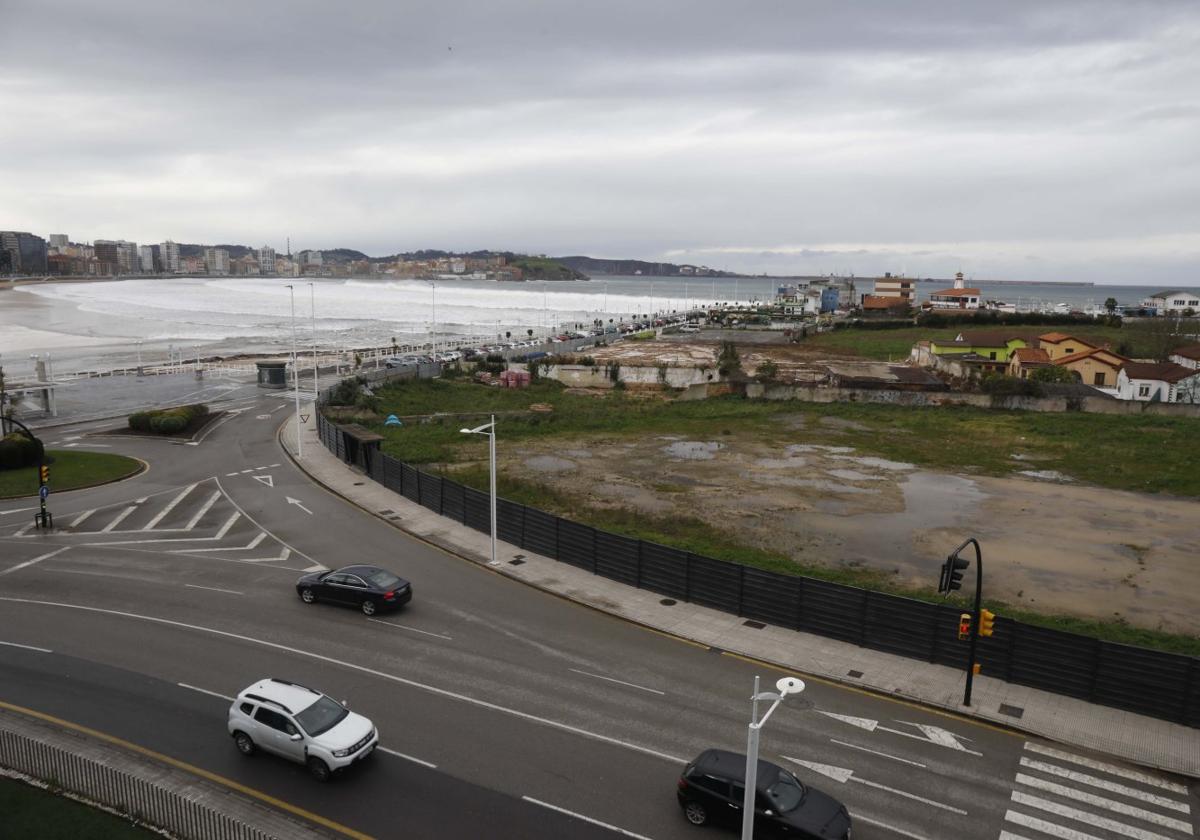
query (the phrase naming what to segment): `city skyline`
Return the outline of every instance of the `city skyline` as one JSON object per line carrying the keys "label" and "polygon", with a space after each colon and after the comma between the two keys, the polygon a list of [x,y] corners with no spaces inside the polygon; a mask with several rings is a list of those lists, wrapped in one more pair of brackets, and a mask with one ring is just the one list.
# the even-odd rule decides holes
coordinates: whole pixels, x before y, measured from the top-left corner
{"label": "city skyline", "polygon": [[[199,242],[270,242],[280,251],[281,230],[319,250],[347,246],[373,255],[433,247],[454,252],[476,248],[704,264],[750,274],[884,273],[1117,283],[1194,286],[1200,259],[1200,175],[1191,163],[1200,121],[1200,10],[1172,3],[1013,3],[999,9],[930,2],[908,6],[808,3],[748,12],[713,3],[548,8],[523,2],[417,10],[365,4],[337,15],[318,5],[237,7],[238,28],[221,39],[187,37],[208,25],[208,12],[127,1],[94,7],[67,2],[11,6],[0,103],[7,117],[4,227],[41,231],[90,229],[94,238],[157,242],[164,217]],[[55,31],[61,54],[52,64],[37,60],[37,32]]]}

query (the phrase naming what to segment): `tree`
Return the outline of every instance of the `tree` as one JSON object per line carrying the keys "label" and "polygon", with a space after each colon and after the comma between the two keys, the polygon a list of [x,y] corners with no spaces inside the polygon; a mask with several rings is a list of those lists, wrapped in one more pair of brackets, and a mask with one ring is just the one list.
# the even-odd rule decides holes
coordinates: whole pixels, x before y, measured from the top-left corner
{"label": "tree", "polygon": [[527,329],[527,336],[531,338],[532,338],[534,330],[530,328],[531,329]]}
{"label": "tree", "polygon": [[1161,316],[1141,319],[1129,325],[1130,334],[1129,347],[1130,355],[1152,358],[1156,361],[1167,361],[1171,352],[1186,340],[1185,336],[1189,328],[1182,319],[1170,316]]}
{"label": "tree", "polygon": [[771,383],[775,381],[778,374],[778,366],[773,360],[766,360],[758,365],[756,371],[756,377],[760,382],[767,383]]}
{"label": "tree", "polygon": [[1035,369],[1029,376],[1030,380],[1042,383],[1072,383],[1080,381],[1080,374],[1066,367],[1054,364]]}
{"label": "tree", "polygon": [[1113,297],[1109,297],[1104,301],[1104,306],[1110,315],[1114,313],[1118,305],[1118,301]]}
{"label": "tree", "polygon": [[737,371],[741,371],[741,363],[740,356],[734,343],[727,341],[722,343],[717,359],[718,372],[723,376],[727,377]]}

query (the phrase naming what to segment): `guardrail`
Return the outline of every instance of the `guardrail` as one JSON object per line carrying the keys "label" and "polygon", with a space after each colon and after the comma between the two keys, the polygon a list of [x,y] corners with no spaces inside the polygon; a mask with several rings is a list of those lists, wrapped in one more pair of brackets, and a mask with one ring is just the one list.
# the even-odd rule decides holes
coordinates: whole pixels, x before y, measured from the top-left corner
{"label": "guardrail", "polygon": [[[597,529],[503,499],[497,499],[497,535],[500,540],[622,583],[754,620],[827,637],[894,654],[958,668],[967,666],[967,646],[956,638],[960,606],[937,604],[807,577],[779,574]],[[983,674],[1019,684],[1200,728],[1200,658],[1115,643],[998,617],[993,636],[979,639],[978,658]],[[369,477],[416,503],[481,532],[490,533],[489,495],[379,453],[367,465]],[[324,445],[345,462],[350,451],[338,426],[318,414],[318,432]]]}

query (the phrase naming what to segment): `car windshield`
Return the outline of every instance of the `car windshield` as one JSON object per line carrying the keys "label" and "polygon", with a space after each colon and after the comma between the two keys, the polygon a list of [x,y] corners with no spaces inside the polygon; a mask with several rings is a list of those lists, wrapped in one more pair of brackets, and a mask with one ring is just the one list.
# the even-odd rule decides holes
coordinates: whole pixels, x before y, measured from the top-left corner
{"label": "car windshield", "polygon": [[317,736],[332,728],[349,714],[348,710],[326,696],[322,696],[318,701],[303,711],[296,715],[296,720],[307,733],[313,736]]}
{"label": "car windshield", "polygon": [[398,586],[403,582],[401,578],[385,570],[378,570],[366,576],[369,582],[376,587],[383,589],[392,589]]}
{"label": "car windshield", "polygon": [[805,791],[801,784],[791,776],[784,773],[780,773],[777,780],[765,789],[765,794],[770,807],[778,813],[786,813],[798,807],[804,799]]}

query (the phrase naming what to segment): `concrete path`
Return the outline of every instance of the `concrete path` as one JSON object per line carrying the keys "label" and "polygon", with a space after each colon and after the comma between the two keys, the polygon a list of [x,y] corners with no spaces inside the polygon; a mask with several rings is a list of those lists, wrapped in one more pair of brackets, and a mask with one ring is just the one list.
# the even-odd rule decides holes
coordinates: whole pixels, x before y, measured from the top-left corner
{"label": "concrete path", "polygon": [[[769,625],[759,630],[745,625],[743,618],[686,602],[664,605],[662,595],[624,585],[502,542],[497,547],[497,571],[538,588],[661,631],[798,672],[964,714],[1077,747],[1086,748],[1159,769],[1200,777],[1200,730],[980,675],[974,679],[972,708],[961,706],[965,676],[960,670],[893,655],[815,635]],[[332,455],[318,440],[315,414],[309,412],[303,428],[303,458],[296,463],[320,484],[364,510],[450,552],[482,564],[490,564],[490,536],[443,517],[370,480]],[[296,430],[294,417],[281,431],[281,443],[295,461]]]}

